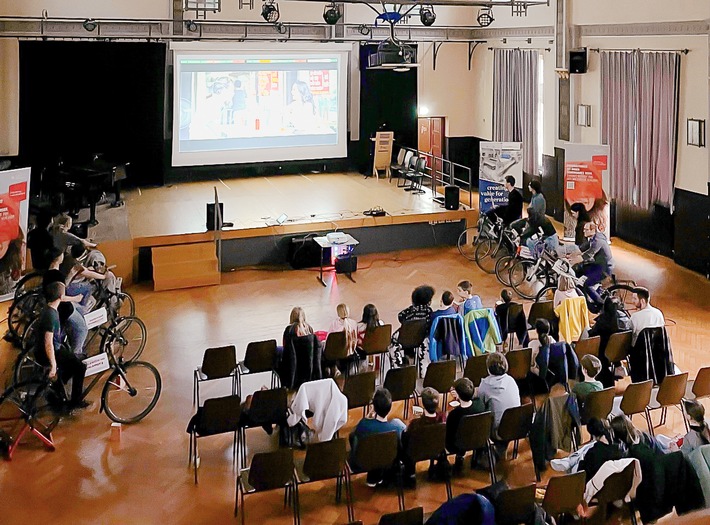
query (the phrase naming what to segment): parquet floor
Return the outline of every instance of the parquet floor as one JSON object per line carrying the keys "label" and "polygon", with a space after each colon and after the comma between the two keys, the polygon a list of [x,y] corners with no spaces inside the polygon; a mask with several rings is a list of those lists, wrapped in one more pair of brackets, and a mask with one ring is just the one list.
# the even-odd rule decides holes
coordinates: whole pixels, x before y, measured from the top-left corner
{"label": "parquet floor", "polygon": [[[279,339],[293,305],[303,306],[314,329],[325,329],[333,317],[337,303],[347,302],[356,318],[366,302],[376,304],[384,321],[396,324],[396,313],[408,304],[412,288],[425,282],[435,286],[438,298],[444,289],[454,289],[459,279],[470,278],[487,306],[493,303],[502,289],[493,276],[488,276],[460,257],[454,247],[361,257],[355,283],[339,276],[326,289],[317,282],[314,271],[268,271],[246,270],[224,275],[222,286],[156,293],[146,284],[130,289],[136,299],[138,315],[147,323],[150,338],[143,358],[159,366],[163,381],[163,393],[157,408],[140,424],[124,427],[119,443],[110,440],[110,421],[98,411],[98,393],[93,394],[93,406],[78,417],[63,421],[55,432],[57,451],[47,454],[33,438],[17,450],[12,462],[0,462],[0,524],[51,523],[74,524],[233,523],[235,478],[231,460],[231,435],[202,439],[199,485],[194,486],[187,459],[188,437],[184,430],[192,412],[192,374],[207,347],[235,343],[241,358],[248,341],[272,338]],[[666,313],[676,362],[693,377],[700,366],[710,364],[710,311],[707,306],[710,282],[698,275],[680,268],[670,261],[615,239],[613,248],[617,261],[617,273],[623,278],[633,277],[653,291],[652,302]],[[303,524],[327,525],[347,523],[346,506],[334,504],[334,482],[308,484],[301,489],[301,512]],[[382,513],[396,510],[397,502],[395,491],[367,489],[361,476],[353,480],[356,518],[368,524],[376,523]],[[289,511],[284,509],[281,493],[266,493],[246,498],[247,524],[289,524]],[[406,491],[406,507],[421,505],[431,513],[445,498],[444,484],[427,482],[422,471],[416,489]],[[526,445],[521,444],[521,458],[503,463],[498,472],[512,485],[521,485],[535,480]],[[485,471],[466,472],[454,481],[455,495],[488,484]],[[249,454],[275,446],[260,428],[248,432]],[[679,413],[670,410],[667,427],[658,431],[673,435],[683,430]],[[229,384],[202,386],[203,398],[228,393]],[[269,382],[267,375],[245,382],[245,394]],[[0,347],[0,363],[7,364],[15,351],[6,346]],[[348,433],[362,413],[354,409],[344,433]],[[401,416],[401,405],[396,405],[394,412]]]}

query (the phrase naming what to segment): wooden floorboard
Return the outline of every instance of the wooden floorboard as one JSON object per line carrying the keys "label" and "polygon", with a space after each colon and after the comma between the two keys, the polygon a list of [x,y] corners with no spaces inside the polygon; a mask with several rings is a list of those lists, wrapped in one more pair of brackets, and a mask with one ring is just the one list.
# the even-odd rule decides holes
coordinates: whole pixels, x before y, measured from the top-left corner
{"label": "wooden floorboard", "polygon": [[[280,337],[293,305],[303,306],[314,329],[327,329],[338,303],[346,301],[357,318],[367,302],[376,304],[383,320],[396,325],[396,313],[408,305],[412,288],[426,282],[437,288],[436,303],[443,289],[453,290],[460,279],[470,279],[486,305],[492,305],[501,289],[496,280],[459,256],[455,247],[361,256],[355,284],[341,276],[328,278],[327,289],[318,284],[315,271],[279,271],[243,270],[223,275],[222,286],[153,293],[149,284],[132,287],[138,314],[148,326],[149,340],[143,358],[160,367],[164,390],[158,407],[142,423],[124,427],[120,442],[111,442],[110,421],[98,411],[98,391],[91,396],[94,406],[77,417],[63,421],[56,431],[57,451],[46,453],[32,437],[17,449],[13,461],[0,463],[0,524],[15,524],[48,522],[74,524],[233,523],[235,479],[231,459],[231,435],[201,439],[200,484],[195,487],[187,461],[188,437],[184,430],[192,412],[192,374],[207,347],[234,343],[241,359],[248,341]],[[676,362],[694,378],[698,368],[710,363],[710,312],[707,307],[710,283],[700,276],[676,266],[672,261],[613,239],[619,277],[633,278],[653,291],[652,303],[665,311]],[[335,483],[325,482],[304,486],[301,491],[302,523],[319,525],[347,523],[346,506],[334,504]],[[353,480],[356,517],[368,524],[376,523],[382,513],[396,510],[398,500],[393,490],[369,490],[360,475]],[[246,498],[247,523],[265,525],[290,523],[289,511],[283,509],[283,493],[266,493]],[[406,507],[421,505],[431,513],[445,498],[444,484],[427,482],[425,472],[420,471],[417,490],[406,490]],[[535,480],[527,445],[521,445],[522,455],[517,461],[503,463],[499,471],[514,486]],[[486,472],[465,470],[465,476],[454,480],[455,495],[488,484]],[[259,428],[248,432],[249,453],[272,448],[276,443]],[[668,427],[658,431],[672,435],[682,431],[682,421],[676,411],[669,410]],[[202,386],[202,398],[226,394],[230,389],[227,383]],[[269,382],[268,376],[256,376],[245,382],[245,394]],[[15,352],[5,344],[0,348],[0,362],[7,368]],[[353,409],[344,434],[348,434],[362,413]],[[267,190],[255,183],[254,193]],[[401,415],[400,403],[394,409]]]}

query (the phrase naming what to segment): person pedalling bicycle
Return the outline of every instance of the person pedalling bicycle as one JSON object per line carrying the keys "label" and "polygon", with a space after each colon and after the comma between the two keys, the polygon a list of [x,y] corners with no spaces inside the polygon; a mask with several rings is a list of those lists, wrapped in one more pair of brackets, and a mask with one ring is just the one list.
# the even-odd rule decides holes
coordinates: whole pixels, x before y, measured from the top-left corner
{"label": "person pedalling bicycle", "polygon": [[596,303],[603,303],[603,299],[598,292],[597,287],[605,278],[611,277],[614,265],[611,248],[607,239],[603,232],[600,232],[594,222],[585,223],[584,230],[586,241],[580,245],[582,262],[572,266],[575,272],[579,277],[584,277],[582,285],[586,294]]}
{"label": "person pedalling bicycle", "polygon": [[533,213],[529,213],[528,223],[526,228],[521,235],[521,244],[527,246],[532,253],[535,253],[536,239],[532,238],[536,235],[540,236],[549,252],[556,254],[559,248],[559,238],[552,222],[543,214]]}
{"label": "person pedalling bicycle", "polygon": [[511,175],[505,177],[505,188],[508,193],[508,200],[507,204],[501,205],[490,209],[486,214],[488,219],[495,223],[497,217],[501,218],[504,226],[509,226],[515,221],[519,220],[522,216],[523,202],[523,198],[519,191],[515,188],[516,179]]}

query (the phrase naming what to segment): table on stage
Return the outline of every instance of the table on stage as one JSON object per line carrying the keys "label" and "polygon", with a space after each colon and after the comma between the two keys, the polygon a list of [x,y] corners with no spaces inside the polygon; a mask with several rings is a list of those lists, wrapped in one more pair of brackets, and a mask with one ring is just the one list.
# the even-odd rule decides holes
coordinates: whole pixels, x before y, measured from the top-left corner
{"label": "table on stage", "polygon": [[335,243],[329,242],[326,236],[318,237],[314,237],[314,241],[319,245],[321,250],[319,275],[317,278],[323,286],[327,286],[323,279],[323,260],[324,250],[327,248],[348,247],[347,255],[348,263],[348,272],[345,273],[351,281],[355,282],[352,276],[352,268],[350,259],[352,256],[352,252],[355,246],[359,244],[359,241],[354,238],[349,234],[345,234],[345,239],[343,242]]}

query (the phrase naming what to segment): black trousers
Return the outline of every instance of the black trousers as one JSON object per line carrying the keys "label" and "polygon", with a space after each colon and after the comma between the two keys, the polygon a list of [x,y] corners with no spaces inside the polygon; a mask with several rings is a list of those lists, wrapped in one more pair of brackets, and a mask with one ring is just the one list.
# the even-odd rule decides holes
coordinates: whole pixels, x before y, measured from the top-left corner
{"label": "black trousers", "polygon": [[[81,400],[83,392],[83,386],[86,370],[86,365],[68,348],[63,346],[55,350],[55,357],[57,364],[59,378],[65,385],[71,378],[72,382],[72,388],[70,402],[77,402]],[[38,353],[36,357],[39,364],[46,366],[50,365],[44,353]]]}

